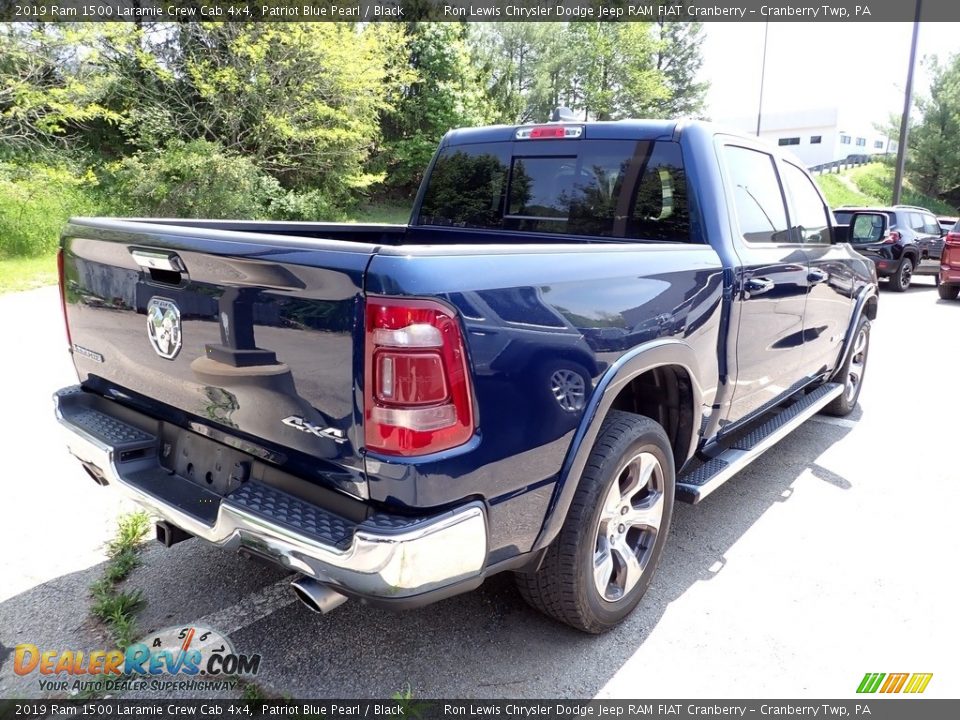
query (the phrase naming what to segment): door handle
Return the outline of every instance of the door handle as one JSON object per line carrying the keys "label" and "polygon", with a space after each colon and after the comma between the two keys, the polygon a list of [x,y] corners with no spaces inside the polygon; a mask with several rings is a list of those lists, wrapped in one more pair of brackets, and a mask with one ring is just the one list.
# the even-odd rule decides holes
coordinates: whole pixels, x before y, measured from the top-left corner
{"label": "door handle", "polygon": [[775,288],[775,282],[767,278],[759,277],[761,278],[749,278],[744,284],[744,298],[749,300],[751,296],[767,293]]}
{"label": "door handle", "polygon": [[820,270],[814,269],[809,272],[807,278],[808,282],[814,284],[818,284],[827,281],[829,278],[829,274]]}
{"label": "door handle", "polygon": [[176,272],[186,272],[185,266],[181,258],[175,252],[158,251],[135,249],[131,249],[130,252],[135,263],[142,268],[149,270],[152,269]]}

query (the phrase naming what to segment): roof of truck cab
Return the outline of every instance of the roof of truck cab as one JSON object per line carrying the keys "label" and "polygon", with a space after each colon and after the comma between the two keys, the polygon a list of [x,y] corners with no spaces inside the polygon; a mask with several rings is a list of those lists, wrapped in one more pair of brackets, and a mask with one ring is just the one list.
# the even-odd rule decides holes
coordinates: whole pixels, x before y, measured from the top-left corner
{"label": "roof of truck cab", "polygon": [[[635,139],[640,140],[663,139],[672,137],[680,121],[674,120],[623,120],[619,121],[602,121],[586,122],[566,121],[558,124],[584,127],[584,139]],[[457,129],[449,131],[443,141],[443,145],[455,145],[479,143],[513,141],[519,128],[553,123],[531,123],[518,125],[500,125]]]}
{"label": "roof of truck cab", "polygon": [[[655,140],[678,139],[680,133],[693,133],[702,137],[708,137],[720,134],[752,140],[757,138],[737,129],[711,122],[691,119],[653,120],[634,119],[634,120],[577,122],[567,121],[555,124],[580,126],[584,128],[584,139]],[[513,125],[500,125],[455,129],[448,132],[441,142],[441,147],[466,144],[513,141],[519,128],[541,125],[548,125],[553,123],[529,123]]]}

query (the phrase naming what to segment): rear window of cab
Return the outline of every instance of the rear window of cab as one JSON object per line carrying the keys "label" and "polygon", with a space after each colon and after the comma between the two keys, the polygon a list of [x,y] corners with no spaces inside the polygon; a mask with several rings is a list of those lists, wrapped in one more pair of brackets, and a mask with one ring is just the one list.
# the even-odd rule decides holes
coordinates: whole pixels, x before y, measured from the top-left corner
{"label": "rear window of cab", "polygon": [[417,225],[662,241],[691,242],[690,197],[679,143],[664,141],[597,140],[576,139],[470,144],[446,147],[437,156],[425,189],[417,219]]}

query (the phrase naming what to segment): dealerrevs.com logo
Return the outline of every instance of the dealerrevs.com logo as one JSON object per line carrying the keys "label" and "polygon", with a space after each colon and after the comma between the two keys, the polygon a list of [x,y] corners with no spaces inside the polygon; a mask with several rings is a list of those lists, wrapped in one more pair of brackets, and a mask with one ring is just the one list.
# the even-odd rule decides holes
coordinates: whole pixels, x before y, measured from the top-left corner
{"label": "dealerrevs.com logo", "polygon": [[40,689],[46,691],[118,691],[131,689],[167,691],[176,690],[211,691],[235,688],[240,676],[254,676],[260,671],[261,655],[237,653],[228,637],[213,629],[195,626],[167,628],[149,636],[123,650],[119,649],[85,651],[73,650],[42,650],[35,645],[27,643],[17,645],[14,650],[14,670],[17,675],[37,674]]}
{"label": "dealerrevs.com logo", "polygon": [[866,673],[856,691],[858,693],[899,693],[916,694],[923,693],[933,676],[933,673],[871,673]]}

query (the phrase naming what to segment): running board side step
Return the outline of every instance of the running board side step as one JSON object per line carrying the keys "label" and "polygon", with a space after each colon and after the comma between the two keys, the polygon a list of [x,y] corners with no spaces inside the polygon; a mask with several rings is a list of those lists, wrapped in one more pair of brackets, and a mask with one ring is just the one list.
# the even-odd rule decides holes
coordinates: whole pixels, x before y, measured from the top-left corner
{"label": "running board side step", "polygon": [[836,383],[826,383],[804,396],[745,435],[739,438],[728,448],[696,469],[677,478],[676,493],[677,499],[695,504],[707,496],[819,411],[844,391],[844,385]]}

